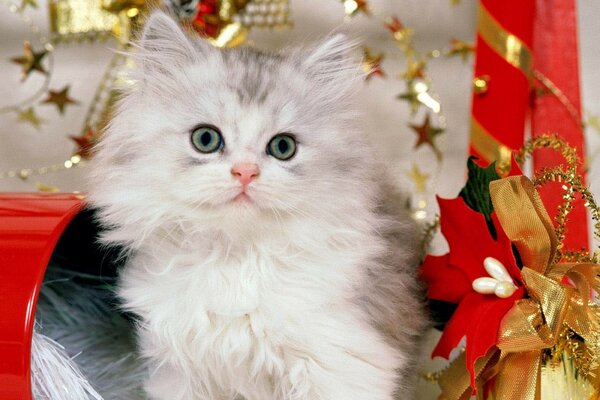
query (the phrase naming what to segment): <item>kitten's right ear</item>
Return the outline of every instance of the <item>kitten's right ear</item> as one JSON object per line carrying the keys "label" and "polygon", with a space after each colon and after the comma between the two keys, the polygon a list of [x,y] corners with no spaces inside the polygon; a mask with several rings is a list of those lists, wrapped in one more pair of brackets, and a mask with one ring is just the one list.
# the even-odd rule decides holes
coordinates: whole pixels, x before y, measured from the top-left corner
{"label": "kitten's right ear", "polygon": [[340,75],[344,77],[345,72],[358,70],[357,65],[351,58],[351,53],[357,46],[357,42],[350,39],[344,34],[340,33],[336,33],[329,36],[309,52],[303,62],[310,73],[321,78],[327,82]]}
{"label": "kitten's right ear", "polygon": [[142,51],[142,62],[145,68],[162,63],[171,64],[182,64],[188,61],[193,61],[196,53],[198,51],[179,25],[169,16],[161,11],[155,11],[150,16],[146,22],[140,39],[138,45]]}

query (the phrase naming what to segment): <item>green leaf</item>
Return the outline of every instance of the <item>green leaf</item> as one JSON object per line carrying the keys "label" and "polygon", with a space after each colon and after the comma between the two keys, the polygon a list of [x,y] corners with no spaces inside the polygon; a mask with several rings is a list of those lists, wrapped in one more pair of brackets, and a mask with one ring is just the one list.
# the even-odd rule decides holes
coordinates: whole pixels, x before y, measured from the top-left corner
{"label": "green leaf", "polygon": [[493,238],[496,239],[496,230],[493,224],[491,217],[493,210],[493,206],[490,195],[489,188],[490,182],[501,178],[496,171],[495,162],[491,163],[488,167],[482,168],[475,163],[476,157],[470,157],[467,162],[468,172],[468,179],[465,185],[459,194],[471,209],[484,215],[488,227]]}

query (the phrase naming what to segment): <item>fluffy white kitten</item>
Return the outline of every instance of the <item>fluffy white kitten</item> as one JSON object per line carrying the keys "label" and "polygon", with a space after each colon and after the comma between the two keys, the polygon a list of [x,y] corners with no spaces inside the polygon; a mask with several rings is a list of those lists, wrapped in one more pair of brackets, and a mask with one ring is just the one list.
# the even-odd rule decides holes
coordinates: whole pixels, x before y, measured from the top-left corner
{"label": "fluffy white kitten", "polygon": [[105,239],[127,245],[132,254],[121,275],[119,294],[126,308],[139,316],[140,350],[149,363],[149,377],[145,386],[150,398],[165,400],[347,400],[388,400],[410,398],[418,340],[427,323],[415,274],[418,231],[400,211],[402,201],[390,191],[374,164],[374,155],[359,128],[352,98],[360,81],[359,69],[347,54],[352,45],[342,35],[334,35],[310,50],[298,50],[280,56],[247,48],[218,51],[198,38],[190,38],[166,15],[154,12],[147,24],[137,52],[140,66],[133,86],[125,95],[97,151],[92,177],[91,203],[99,208],[102,221],[110,230]]}

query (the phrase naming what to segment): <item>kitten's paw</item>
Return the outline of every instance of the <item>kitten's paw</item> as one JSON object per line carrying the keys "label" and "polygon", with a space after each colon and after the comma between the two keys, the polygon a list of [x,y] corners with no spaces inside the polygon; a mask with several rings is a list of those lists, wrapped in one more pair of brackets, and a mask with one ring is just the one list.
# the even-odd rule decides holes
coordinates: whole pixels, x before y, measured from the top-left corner
{"label": "kitten's paw", "polygon": [[144,388],[150,400],[189,400],[194,399],[193,388],[184,378],[173,369],[164,367],[160,367],[145,383]]}
{"label": "kitten's paw", "polygon": [[232,396],[226,396],[205,380],[199,379],[199,377],[192,377],[190,373],[181,369],[163,365],[156,370],[145,383],[144,388],[147,394],[149,400],[232,400]]}
{"label": "kitten's paw", "polygon": [[342,399],[363,400],[394,400],[396,373],[392,370],[377,369],[357,358],[348,359],[346,354],[345,360],[340,360],[340,364],[336,366],[332,364],[322,365],[310,358],[297,360],[289,367],[289,371],[281,386],[282,392],[278,398],[285,400],[338,400]]}

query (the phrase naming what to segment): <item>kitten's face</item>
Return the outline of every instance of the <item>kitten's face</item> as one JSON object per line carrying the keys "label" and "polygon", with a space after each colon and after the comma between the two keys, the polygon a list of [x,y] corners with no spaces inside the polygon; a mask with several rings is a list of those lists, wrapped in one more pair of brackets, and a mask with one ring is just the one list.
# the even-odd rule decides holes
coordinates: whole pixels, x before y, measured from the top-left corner
{"label": "kitten's face", "polygon": [[[332,37],[312,51],[281,56],[262,54],[249,49],[217,50],[204,43],[186,38],[173,22],[161,14],[151,17],[142,40],[141,62],[143,66],[137,87],[123,102],[99,150],[98,160],[115,177],[111,190],[122,190],[123,196],[147,199],[149,212],[160,206],[162,212],[175,218],[194,214],[238,221],[250,221],[250,216],[271,216],[275,219],[289,215],[318,217],[328,206],[360,195],[370,154],[355,126],[353,111],[348,96],[356,76],[356,68],[345,56],[349,46],[343,37]],[[103,207],[101,196],[94,196]]]}

